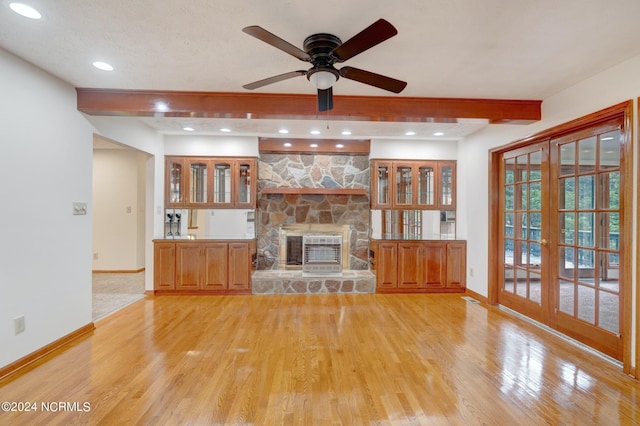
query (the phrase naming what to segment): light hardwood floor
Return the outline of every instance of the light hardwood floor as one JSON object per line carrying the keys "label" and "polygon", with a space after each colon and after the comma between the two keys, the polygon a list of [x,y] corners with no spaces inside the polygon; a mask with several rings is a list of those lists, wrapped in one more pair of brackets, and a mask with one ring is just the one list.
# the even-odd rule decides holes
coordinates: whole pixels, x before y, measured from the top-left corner
{"label": "light hardwood floor", "polygon": [[81,424],[129,425],[137,424],[252,425],[442,425],[640,424],[640,383],[624,375],[618,367],[551,334],[498,309],[466,301],[459,295],[339,295],[197,296],[162,296],[145,298],[96,323],[94,333],[0,383],[0,400],[44,403],[53,401],[68,402],[69,408],[90,409],[86,412],[46,412],[0,413],[0,424],[22,425]]}

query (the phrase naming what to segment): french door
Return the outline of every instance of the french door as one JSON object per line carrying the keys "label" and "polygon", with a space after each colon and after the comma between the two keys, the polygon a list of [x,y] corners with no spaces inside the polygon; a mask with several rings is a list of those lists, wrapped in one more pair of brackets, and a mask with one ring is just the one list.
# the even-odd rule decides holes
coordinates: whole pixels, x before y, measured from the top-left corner
{"label": "french door", "polygon": [[621,263],[622,233],[632,231],[623,227],[622,184],[624,180],[622,162],[623,144],[622,119],[618,118],[501,153],[499,196],[499,227],[501,235],[499,249],[502,254],[498,274],[498,303],[519,312],[620,360],[623,352],[621,330],[624,290],[621,283],[624,267]]}

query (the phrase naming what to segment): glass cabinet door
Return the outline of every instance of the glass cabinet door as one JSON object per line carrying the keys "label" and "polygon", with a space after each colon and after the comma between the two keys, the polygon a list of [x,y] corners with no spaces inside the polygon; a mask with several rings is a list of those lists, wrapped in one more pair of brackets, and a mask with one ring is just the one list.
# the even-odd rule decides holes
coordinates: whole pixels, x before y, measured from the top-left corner
{"label": "glass cabinet door", "polygon": [[416,194],[415,190],[414,168],[412,164],[408,163],[394,163],[395,193],[394,206],[401,207],[405,206],[409,207],[415,204],[414,199]]}
{"label": "glass cabinet door", "polygon": [[252,162],[248,161],[237,161],[237,166],[235,170],[236,180],[234,187],[237,192],[236,206],[244,206],[251,207],[253,204],[254,185],[252,181]]}
{"label": "glass cabinet door", "polygon": [[232,177],[231,170],[232,168],[231,161],[215,161],[213,164],[213,205],[220,205],[231,204],[231,191],[232,185],[231,181]]}
{"label": "glass cabinet door", "polygon": [[182,186],[184,162],[182,158],[167,158],[166,167],[167,178],[166,193],[166,204],[170,206],[182,206],[184,203],[183,186]]}
{"label": "glass cabinet door", "polygon": [[455,162],[442,162],[439,167],[440,191],[440,197],[439,202],[440,208],[455,208]]}
{"label": "glass cabinet door", "polygon": [[417,187],[418,195],[417,200],[419,207],[423,208],[436,207],[435,185],[436,175],[436,168],[435,164],[423,164],[418,167],[418,177],[417,181],[418,189]]}
{"label": "glass cabinet door", "polygon": [[391,205],[391,196],[390,192],[391,188],[390,184],[392,168],[391,170],[391,162],[383,162],[373,161],[371,170],[372,176],[371,201],[372,208],[389,208]]}
{"label": "glass cabinet door", "polygon": [[204,205],[208,203],[209,199],[208,200],[209,172],[208,174],[209,166],[208,161],[195,159],[193,160],[189,160],[188,165],[189,179],[188,200],[188,204],[193,205]]}

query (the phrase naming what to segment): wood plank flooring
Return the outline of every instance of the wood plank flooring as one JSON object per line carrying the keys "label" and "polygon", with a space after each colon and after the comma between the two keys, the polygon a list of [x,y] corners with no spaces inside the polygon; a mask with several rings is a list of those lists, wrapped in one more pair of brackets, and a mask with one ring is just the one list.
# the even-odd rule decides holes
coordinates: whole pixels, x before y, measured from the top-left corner
{"label": "wood plank flooring", "polygon": [[[0,401],[36,402],[38,412],[0,412],[0,425],[98,424],[291,425],[443,425],[640,424],[640,383],[624,375],[618,367],[498,309],[466,301],[459,295],[434,295],[332,294],[324,295],[218,296],[162,296],[145,298],[96,323],[95,333],[39,361],[34,367],[0,382]],[[42,405],[52,402],[64,402],[56,412],[42,410]]]}

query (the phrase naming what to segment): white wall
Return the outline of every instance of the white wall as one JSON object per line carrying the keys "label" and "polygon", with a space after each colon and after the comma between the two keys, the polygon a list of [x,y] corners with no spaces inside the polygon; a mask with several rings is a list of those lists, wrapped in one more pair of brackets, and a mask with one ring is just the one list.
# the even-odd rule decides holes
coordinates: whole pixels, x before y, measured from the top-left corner
{"label": "white wall", "polygon": [[[0,115],[2,122],[2,154],[0,158],[0,221],[3,227],[0,251],[0,366],[4,366],[92,322],[91,267],[91,223],[92,127],[76,109],[76,93],[72,87],[0,49]],[[13,330],[13,318],[25,316],[26,332],[16,335]],[[87,202],[88,215],[73,216],[72,202]]]}
{"label": "white wall", "polygon": [[140,172],[140,167],[144,173],[145,161],[140,164],[140,157],[145,155],[130,149],[95,149],[93,159],[93,238],[92,242],[93,270],[109,271],[118,270],[134,271],[144,267],[144,212],[145,174]]}
{"label": "white wall", "polygon": [[259,157],[258,137],[250,137],[218,136],[180,135],[165,135],[164,142],[165,155],[203,156],[236,157]]}
{"label": "white wall", "polygon": [[388,139],[372,139],[370,145],[370,153],[369,157],[372,159],[405,159],[409,160],[414,159],[453,160],[457,160],[457,153],[458,141],[452,141],[416,140],[408,140],[400,139],[396,140]]}

